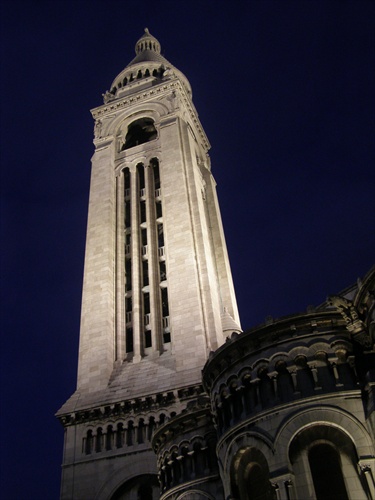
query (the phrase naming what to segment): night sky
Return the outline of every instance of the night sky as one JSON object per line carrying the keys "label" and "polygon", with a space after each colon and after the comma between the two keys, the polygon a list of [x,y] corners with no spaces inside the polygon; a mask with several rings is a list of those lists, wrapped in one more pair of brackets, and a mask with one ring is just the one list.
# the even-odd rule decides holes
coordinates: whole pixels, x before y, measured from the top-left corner
{"label": "night sky", "polygon": [[212,146],[211,155],[243,329],[257,325],[270,315],[277,317],[305,310],[355,282],[369,270],[374,260],[374,189],[375,5],[373,1],[288,0],[206,1],[19,1],[2,2],[1,63],[2,68],[1,111],[1,333],[1,396],[1,493],[5,500],[50,500],[58,499],[64,430],[53,415],[75,389],[85,237],[94,123],[89,110],[102,104],[102,94],[134,56],[134,46],[146,26],[162,45],[162,54],[188,77],[193,89],[193,100]]}

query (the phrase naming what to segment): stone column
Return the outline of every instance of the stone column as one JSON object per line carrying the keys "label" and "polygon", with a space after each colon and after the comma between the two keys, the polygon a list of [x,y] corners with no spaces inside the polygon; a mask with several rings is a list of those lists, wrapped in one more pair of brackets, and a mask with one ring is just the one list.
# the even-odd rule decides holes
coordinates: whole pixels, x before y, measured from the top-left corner
{"label": "stone column", "polygon": [[116,178],[116,262],[116,311],[115,315],[116,319],[116,336],[115,359],[118,362],[124,359],[125,355],[125,289],[124,282],[125,246],[125,237],[124,232],[125,228],[124,221],[124,176],[122,171]]}
{"label": "stone column", "polygon": [[158,260],[157,229],[155,207],[155,192],[152,165],[148,165],[145,169],[146,208],[147,231],[148,251],[148,267],[149,279],[150,301],[151,323],[152,351],[156,351],[160,352],[162,347],[161,330],[160,298],[159,283]]}
{"label": "stone column", "polygon": [[139,193],[139,185],[136,167],[131,168],[131,224],[132,246],[131,250],[132,268],[132,291],[133,311],[132,315],[133,329],[133,346],[134,354],[133,361],[138,363],[141,359],[143,351],[143,317],[142,313],[143,307],[142,303],[141,280],[141,258],[140,237],[139,202],[140,198]]}

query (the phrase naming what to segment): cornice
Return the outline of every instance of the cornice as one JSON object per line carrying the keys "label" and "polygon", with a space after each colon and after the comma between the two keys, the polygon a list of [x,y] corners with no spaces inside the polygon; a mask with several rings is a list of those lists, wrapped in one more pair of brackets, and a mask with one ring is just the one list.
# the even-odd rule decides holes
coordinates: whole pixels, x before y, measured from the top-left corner
{"label": "cornice", "polygon": [[[186,403],[193,398],[196,398],[204,392],[201,384],[178,389],[127,400],[120,400],[116,402],[92,406],[64,412],[62,408],[56,415],[64,427],[72,425],[98,421],[105,419],[127,417],[142,413],[157,412],[180,403]],[[73,399],[75,395],[70,398]]]}
{"label": "cornice", "polygon": [[213,427],[213,423],[210,408],[210,401],[207,395],[201,395],[199,398],[189,402],[187,406],[183,411],[161,426],[155,431],[152,441],[152,446],[156,454],[166,445],[178,437],[185,435],[190,431],[194,431],[198,434],[201,427]]}
{"label": "cornice", "polygon": [[206,150],[210,150],[210,144],[201,124],[194,106],[191,100],[187,95],[183,86],[179,80],[175,79],[167,83],[163,83],[149,89],[137,92],[130,97],[119,98],[101,106],[91,110],[92,115],[95,120],[106,118],[112,113],[126,109],[137,103],[146,102],[154,98],[174,90],[178,90],[183,99],[184,104],[188,112],[192,122],[195,126]]}
{"label": "cornice", "polygon": [[335,310],[290,316],[273,321],[271,319],[268,324],[264,324],[239,334],[234,332],[218,350],[210,353],[209,358],[202,371],[203,375],[203,384],[207,392],[214,383],[213,380],[230,366],[234,366],[238,362],[248,357],[249,355],[254,356],[259,355],[268,348],[293,342],[294,343],[301,341],[305,342],[309,338],[315,337],[317,338],[326,335],[340,335],[350,340],[350,336],[345,327],[345,323],[341,316]]}

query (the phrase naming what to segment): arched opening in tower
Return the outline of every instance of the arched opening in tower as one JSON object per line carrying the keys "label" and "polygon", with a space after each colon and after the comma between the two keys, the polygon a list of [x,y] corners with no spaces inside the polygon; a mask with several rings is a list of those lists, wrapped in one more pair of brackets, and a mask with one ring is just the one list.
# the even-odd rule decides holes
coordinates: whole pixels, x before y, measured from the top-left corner
{"label": "arched opening in tower", "polygon": [[157,132],[152,119],[148,118],[143,118],[136,120],[129,125],[125,140],[125,144],[123,145],[122,150],[125,150],[144,143],[151,141],[157,137]]}

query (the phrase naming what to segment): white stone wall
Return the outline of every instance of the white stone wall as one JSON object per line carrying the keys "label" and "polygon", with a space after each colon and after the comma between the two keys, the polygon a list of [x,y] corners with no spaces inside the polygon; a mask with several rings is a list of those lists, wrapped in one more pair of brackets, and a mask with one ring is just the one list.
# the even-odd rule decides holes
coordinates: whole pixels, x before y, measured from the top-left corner
{"label": "white stone wall", "polygon": [[[97,148],[93,159],[83,292],[79,363],[78,390],[92,392],[105,389],[110,379],[117,353],[124,353],[124,328],[122,299],[123,277],[121,244],[123,244],[122,227],[117,227],[121,216],[121,190],[116,194],[116,163],[120,143],[112,137],[120,138],[126,135],[127,125],[136,118],[152,115],[159,133],[159,138],[136,149],[136,153],[129,151],[132,164],[145,159],[143,149],[147,150],[147,157],[155,156],[159,159],[162,188],[163,218],[167,267],[172,353],[175,359],[175,369],[182,377],[173,380],[173,387],[200,381],[200,373],[209,353],[224,342],[220,317],[224,306],[237,322],[238,316],[229,264],[213,179],[206,161],[207,147],[198,139],[201,133],[191,118],[194,108],[176,79],[176,90],[163,89],[157,99],[147,98],[143,104],[137,101],[135,105],[102,119],[101,137],[96,140]],[[189,371],[188,379],[182,374]],[[192,370],[197,372],[192,378]]]}
{"label": "white stone wall", "polygon": [[92,171],[91,180],[84,274],[82,304],[77,389],[85,391],[94,392],[106,387],[113,367],[114,296],[114,274],[115,236],[114,227],[115,179],[113,173],[113,151],[109,142],[106,146],[96,151],[92,160]]}
{"label": "white stone wall", "polygon": [[[156,459],[151,450],[144,446],[87,456],[82,452],[82,443],[90,425],[90,418],[83,423],[73,423],[75,412],[166,392],[201,383],[201,371],[209,352],[224,343],[221,315],[224,306],[238,323],[238,315],[213,178],[209,169],[207,153],[209,145],[199,121],[185,82],[181,83],[178,72],[172,73],[156,86],[151,78],[119,92],[119,98],[92,111],[96,122],[88,220],[82,306],[77,391],[59,412],[59,416],[69,415],[66,425],[61,499],[108,499],[120,485],[135,475],[156,472]],[[160,171],[171,339],[171,344],[157,345],[147,350],[136,337],[137,353],[129,356],[125,351],[124,268],[123,180],[121,170],[127,167],[134,173],[137,163],[147,165],[151,158],[158,158]],[[159,137],[141,145],[122,152],[129,124],[142,117],[153,118]],[[133,298],[133,320],[139,337],[142,328],[140,290],[139,284]],[[141,265],[141,255],[135,256],[132,249],[132,266]],[[156,260],[150,269],[155,280]],[[132,232],[138,219],[132,215]],[[160,316],[160,309],[150,313]],[[131,196],[134,204],[136,199],[134,191]],[[138,242],[134,248],[141,249]]]}

